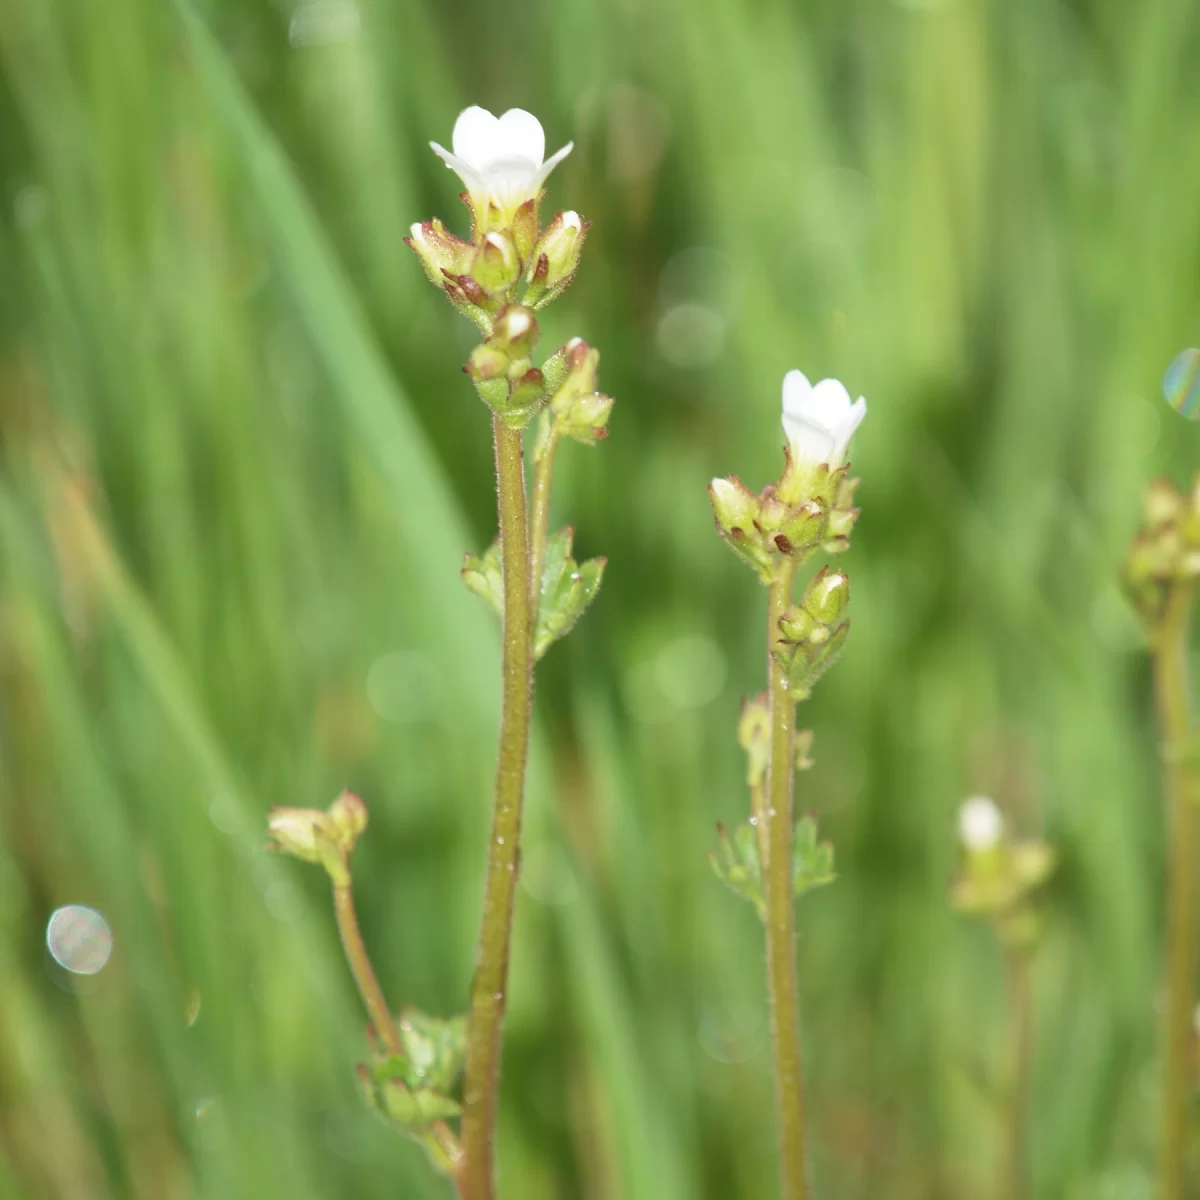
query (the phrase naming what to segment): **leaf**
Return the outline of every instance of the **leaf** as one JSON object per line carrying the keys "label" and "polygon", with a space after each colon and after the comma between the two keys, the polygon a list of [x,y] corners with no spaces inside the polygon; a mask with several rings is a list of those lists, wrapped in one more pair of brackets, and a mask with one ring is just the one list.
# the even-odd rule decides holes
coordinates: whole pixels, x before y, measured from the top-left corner
{"label": "leaf", "polygon": [[484,600],[502,619],[504,610],[504,599],[499,540],[497,537],[482,555],[466,554],[461,571],[461,576],[467,588]]}
{"label": "leaf", "polygon": [[801,896],[806,892],[835,881],[836,876],[834,869],[834,849],[830,842],[817,842],[817,819],[806,815],[796,823],[793,842],[793,885],[795,896]]}
{"label": "leaf", "polygon": [[592,559],[579,566],[571,556],[573,529],[567,527],[547,537],[539,597],[539,607],[535,643],[535,656],[540,659],[552,643],[568,633],[589,605],[599,589],[607,559],[603,558]]}
{"label": "leaf", "polygon": [[747,820],[738,826],[731,841],[725,826],[719,823],[720,853],[709,852],[709,860],[718,878],[736,894],[753,903],[761,921],[766,919],[761,860],[758,843],[757,828]]}

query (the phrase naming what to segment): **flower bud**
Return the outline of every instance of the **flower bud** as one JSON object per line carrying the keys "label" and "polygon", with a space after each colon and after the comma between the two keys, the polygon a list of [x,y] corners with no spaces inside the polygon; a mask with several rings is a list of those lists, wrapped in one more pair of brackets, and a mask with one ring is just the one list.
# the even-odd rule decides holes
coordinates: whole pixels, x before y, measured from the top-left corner
{"label": "flower bud", "polygon": [[510,304],[501,309],[494,321],[492,334],[488,340],[489,344],[505,352],[511,359],[528,358],[541,335],[536,317],[530,308],[519,304]]}
{"label": "flower bud", "polygon": [[417,255],[427,275],[436,286],[443,287],[446,277],[458,276],[467,269],[473,249],[470,243],[464,241],[449,231],[441,221],[436,219],[410,226],[410,236],[403,240]]}
{"label": "flower bud", "polygon": [[710,498],[718,527],[728,536],[739,539],[755,533],[755,524],[759,510],[759,499],[735,476],[727,478],[713,478],[709,488]]}
{"label": "flower bud", "polygon": [[827,523],[825,506],[816,500],[811,500],[788,511],[773,540],[781,553],[790,554],[796,553],[807,554],[825,537]]}
{"label": "flower bud", "polygon": [[477,383],[489,380],[506,378],[509,362],[509,356],[491,344],[486,342],[474,347],[464,368],[465,372]]}
{"label": "flower bud", "polygon": [[508,236],[499,232],[490,232],[484,238],[471,269],[471,276],[489,295],[506,294],[521,275],[521,262],[513,242]]}
{"label": "flower bud", "polygon": [[362,799],[354,793],[344,789],[327,811],[333,824],[339,843],[347,854],[351,851],[368,825],[368,810]]}
{"label": "flower bud", "polygon": [[268,848],[324,867],[335,886],[343,886],[349,883],[349,872],[337,827],[329,814],[318,809],[276,807],[268,815]]}
{"label": "flower bud", "polygon": [[528,287],[524,301],[540,309],[559,295],[570,283],[578,267],[583,244],[589,224],[582,221],[577,211],[559,212],[547,226],[532,252],[527,271]]}
{"label": "flower bud", "polygon": [[826,564],[809,584],[803,598],[803,608],[818,622],[827,626],[837,623],[845,612],[849,599],[849,578],[844,572],[833,570]]}
{"label": "flower bud", "polygon": [[778,623],[781,636],[786,642],[799,643],[808,640],[815,630],[815,622],[813,616],[802,608],[790,607],[781,616]]}

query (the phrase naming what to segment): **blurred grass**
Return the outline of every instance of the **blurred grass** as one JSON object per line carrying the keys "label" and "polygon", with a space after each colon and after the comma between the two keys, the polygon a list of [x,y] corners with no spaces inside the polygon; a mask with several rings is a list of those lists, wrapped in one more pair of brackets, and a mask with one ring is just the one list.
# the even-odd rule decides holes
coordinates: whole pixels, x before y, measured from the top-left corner
{"label": "blurred grass", "polygon": [[[1036,985],[1039,1051],[1033,1143],[1038,1197],[1125,1200],[1149,1194],[1162,834],[1144,663],[1113,578],[1147,476],[1195,469],[1200,433],[1161,404],[1157,382],[1173,353],[1200,340],[1200,16],[1190,3],[925,2],[437,5],[334,2],[82,5],[42,0],[6,9],[0,33],[0,1014],[0,1195],[18,1197],[444,1196],[417,1151],[364,1118],[350,1078],[361,1024],[319,879],[260,852],[261,816],[272,803],[323,804],[349,784],[373,807],[358,874],[364,928],[390,996],[445,1013],[463,1006],[475,931],[497,703],[495,629],[456,580],[460,552],[486,544],[494,525],[486,420],[458,371],[470,332],[430,290],[401,242],[410,221],[437,213],[459,222],[454,181],[427,150],[467,102],[535,110],[552,145],[577,141],[549,196],[595,222],[579,281],[548,319],[547,346],[578,332],[602,348],[604,387],[619,399],[611,438],[596,451],[565,451],[555,509],[611,567],[599,604],[539,674],[539,732],[517,940],[502,1130],[506,1196],[576,1200],[769,1197],[774,1187],[759,930],[704,863],[714,820],[737,820],[745,805],[732,731],[739,696],[761,686],[760,594],[712,534],[703,485],[716,472],[764,483],[778,468],[778,381],[789,366],[843,377],[872,407],[854,451],[864,513],[851,556],[855,630],[849,651],[808,708],[818,758],[801,791],[839,848],[840,882],[801,907],[804,1013],[822,1196],[895,1200],[987,1196],[998,1142],[995,1100],[1005,1036],[1000,965],[986,936],[947,913],[955,805],[970,790],[996,793],[1021,830],[1047,829],[1065,858]],[[50,973],[42,936],[53,907],[93,903],[115,928],[113,963],[84,987]]]}

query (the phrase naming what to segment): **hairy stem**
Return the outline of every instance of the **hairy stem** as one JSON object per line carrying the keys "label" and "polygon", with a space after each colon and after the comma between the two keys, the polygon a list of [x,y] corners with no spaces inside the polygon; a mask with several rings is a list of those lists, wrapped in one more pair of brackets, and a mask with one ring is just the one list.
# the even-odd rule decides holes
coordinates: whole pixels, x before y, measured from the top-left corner
{"label": "hairy stem", "polygon": [[1192,1023],[1198,950],[1197,879],[1198,794],[1191,750],[1190,691],[1187,668],[1189,621],[1193,592],[1191,585],[1174,585],[1154,643],[1155,689],[1161,729],[1167,788],[1167,840],[1169,860],[1167,872],[1165,998],[1162,1020],[1163,1083],[1160,1152],[1160,1200],[1181,1200],[1192,1191],[1185,1187],[1186,1146],[1192,1070]]}
{"label": "hairy stem", "polygon": [[1009,952],[1007,964],[1011,1031],[1009,1093],[1008,1097],[1005,1200],[1025,1200],[1028,1184],[1027,1132],[1031,1077],[1032,1009],[1030,979],[1031,960],[1028,950],[1014,949]]}
{"label": "hairy stem", "polygon": [[335,911],[339,933],[351,970],[370,1019],[382,1044],[390,1053],[401,1054],[401,1044],[389,1008],[361,936],[354,905],[351,884],[334,884],[333,890]]}
{"label": "hairy stem", "polygon": [[768,991],[774,1060],[778,1134],[781,1160],[781,1180],[783,1200],[806,1200],[810,1195],[807,1178],[795,947],[793,879],[792,875],[793,801],[795,766],[795,700],[788,687],[786,673],[771,653],[777,644],[779,619],[791,600],[794,572],[792,561],[785,557],[771,586],[768,616],[768,657],[771,739],[767,787],[768,858],[765,866],[765,882]]}
{"label": "hairy stem", "polygon": [[512,919],[519,865],[519,840],[531,714],[533,642],[529,547],[521,431],[508,428],[497,416],[493,422],[504,596],[503,643],[503,707],[482,920],[470,1004],[463,1101],[462,1134],[464,1157],[457,1182],[463,1200],[492,1200],[495,1117],[499,1087],[502,1025],[506,1005]]}

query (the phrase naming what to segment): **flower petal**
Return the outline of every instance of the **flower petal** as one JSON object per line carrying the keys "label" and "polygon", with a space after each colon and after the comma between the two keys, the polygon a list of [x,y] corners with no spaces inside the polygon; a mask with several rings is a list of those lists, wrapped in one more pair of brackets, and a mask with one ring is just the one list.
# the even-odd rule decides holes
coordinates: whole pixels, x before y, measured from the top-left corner
{"label": "flower petal", "polygon": [[491,161],[503,159],[528,159],[536,168],[541,167],[545,152],[545,135],[541,124],[535,116],[525,110],[513,108],[507,111],[499,118],[491,145]]}
{"label": "flower petal", "polygon": [[846,439],[847,443],[867,414],[867,404],[864,397],[860,396],[850,409],[847,419],[847,428]]}
{"label": "flower petal", "polygon": [[783,381],[782,404],[785,413],[800,411],[812,390],[812,386],[804,373],[797,369],[793,369],[786,374]]}
{"label": "flower petal", "polygon": [[844,420],[851,408],[851,400],[847,389],[839,380],[828,378],[820,381],[813,387],[810,400],[805,411],[820,414],[822,421],[831,425]]}
{"label": "flower petal", "polygon": [[535,177],[535,190],[539,190],[544,182],[555,166],[569,154],[573,148],[573,141],[568,143],[543,164],[542,164]]}
{"label": "flower petal", "polygon": [[835,432],[818,420],[803,414],[784,412],[783,425],[793,456],[798,463],[812,463],[829,462],[833,459],[837,444]]}
{"label": "flower petal", "polygon": [[501,204],[518,205],[537,192],[535,164],[522,157],[500,159],[489,164],[483,174],[483,186],[486,194]]}
{"label": "flower petal", "polygon": [[470,106],[460,113],[453,130],[452,143],[454,154],[468,163],[475,171],[480,172],[494,159],[503,156],[501,145],[502,138],[501,121],[490,112],[478,106]]}
{"label": "flower petal", "polygon": [[465,159],[448,151],[437,143],[430,142],[431,149],[445,161],[448,168],[454,170],[472,195],[485,196],[487,191],[480,173]]}

